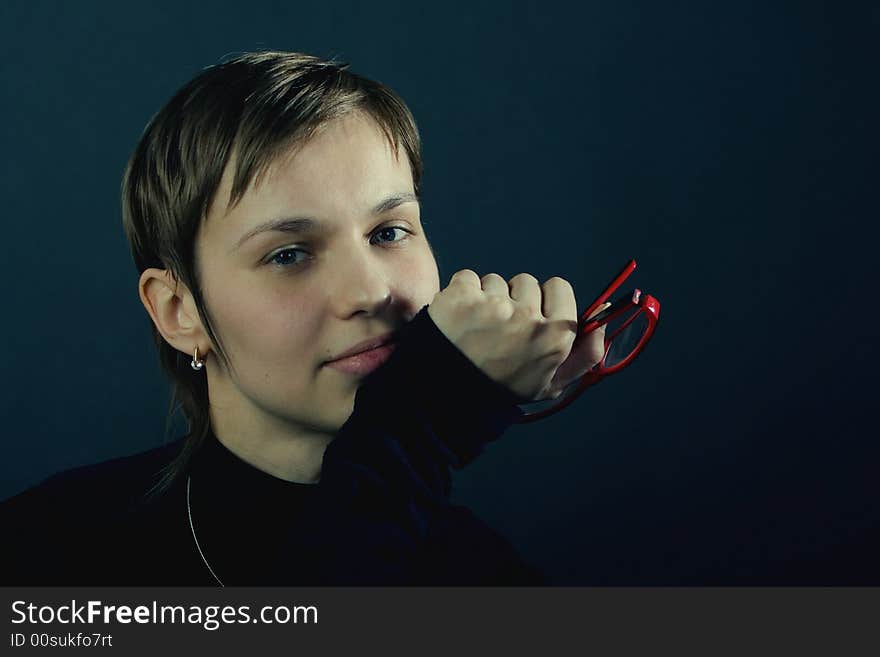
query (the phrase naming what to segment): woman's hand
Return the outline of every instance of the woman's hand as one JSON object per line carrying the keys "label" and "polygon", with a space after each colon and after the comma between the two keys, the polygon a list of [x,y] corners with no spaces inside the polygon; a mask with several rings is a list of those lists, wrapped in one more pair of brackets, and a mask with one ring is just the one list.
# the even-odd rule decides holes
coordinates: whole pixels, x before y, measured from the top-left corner
{"label": "woman's hand", "polygon": [[557,398],[565,388],[600,361],[604,353],[604,327],[577,337],[578,311],[572,286],[560,277],[549,278],[542,286],[533,275],[522,273],[506,281],[498,274],[491,273],[479,278],[474,271],[466,269],[455,273],[446,288],[437,293],[428,308],[429,315],[441,332],[478,367],[495,381],[505,386],[525,402]]}

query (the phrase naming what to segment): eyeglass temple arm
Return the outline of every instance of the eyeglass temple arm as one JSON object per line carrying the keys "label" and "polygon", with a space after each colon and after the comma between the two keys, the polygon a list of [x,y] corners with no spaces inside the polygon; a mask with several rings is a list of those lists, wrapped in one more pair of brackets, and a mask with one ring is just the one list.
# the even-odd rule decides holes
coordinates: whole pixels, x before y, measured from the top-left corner
{"label": "eyeglass temple arm", "polygon": [[605,302],[630,275],[636,269],[636,261],[631,259],[614,278],[600,295],[586,310],[581,316],[579,323],[579,329],[582,329],[587,320],[586,318]]}
{"label": "eyeglass temple arm", "polygon": [[611,319],[618,314],[632,308],[640,303],[641,290],[637,288],[626,295],[622,297],[610,306],[590,319],[580,319],[578,333],[587,333],[597,328]]}

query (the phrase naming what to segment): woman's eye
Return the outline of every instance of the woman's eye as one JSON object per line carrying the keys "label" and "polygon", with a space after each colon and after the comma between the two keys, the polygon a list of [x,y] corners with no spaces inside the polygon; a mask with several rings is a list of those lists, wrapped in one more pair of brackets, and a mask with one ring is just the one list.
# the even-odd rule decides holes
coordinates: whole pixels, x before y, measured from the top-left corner
{"label": "woman's eye", "polygon": [[[385,239],[381,239],[380,242],[395,242],[402,241],[409,233],[405,229],[395,226],[382,228],[373,235],[376,236],[381,236]],[[403,235],[395,239],[395,235],[398,234]]]}
{"label": "woman's eye", "polygon": [[[302,249],[290,247],[278,251],[268,258],[267,264],[275,265],[280,268],[292,268],[300,266],[307,259],[308,253]],[[403,241],[409,236],[410,232],[404,228],[396,226],[382,228],[375,232],[371,239],[371,243],[394,243]]]}
{"label": "woman's eye", "polygon": [[300,264],[304,258],[295,258],[292,254],[305,254],[304,250],[293,248],[287,248],[277,252],[269,258],[269,263],[278,265],[281,267],[286,267]]}

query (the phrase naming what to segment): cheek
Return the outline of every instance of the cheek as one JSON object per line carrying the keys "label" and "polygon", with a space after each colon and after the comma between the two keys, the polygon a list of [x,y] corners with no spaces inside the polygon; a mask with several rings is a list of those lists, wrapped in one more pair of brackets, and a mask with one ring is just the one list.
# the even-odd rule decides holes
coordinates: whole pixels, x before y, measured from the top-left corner
{"label": "cheek", "polygon": [[286,354],[301,354],[307,346],[314,343],[314,337],[319,329],[319,300],[316,295],[303,292],[292,294],[281,284],[275,289],[240,289],[236,295],[229,289],[222,310],[222,318],[218,317],[224,330],[221,336],[230,347],[253,363],[268,366]]}

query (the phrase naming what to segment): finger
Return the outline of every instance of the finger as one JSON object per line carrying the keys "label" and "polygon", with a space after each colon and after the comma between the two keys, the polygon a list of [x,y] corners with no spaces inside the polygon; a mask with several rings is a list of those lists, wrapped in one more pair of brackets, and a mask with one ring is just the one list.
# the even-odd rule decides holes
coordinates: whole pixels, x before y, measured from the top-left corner
{"label": "finger", "polygon": [[482,290],[488,295],[492,295],[503,296],[504,298],[508,298],[509,290],[506,280],[497,273],[490,273],[483,276],[480,280],[482,286]]}
{"label": "finger", "polygon": [[471,288],[475,290],[480,290],[480,279],[477,273],[469,269],[464,269],[456,272],[452,275],[449,282],[449,286],[458,286],[466,288]]}
{"label": "finger", "polygon": [[508,284],[511,298],[516,301],[518,305],[528,309],[531,316],[536,317],[540,314],[542,303],[542,292],[538,281],[533,275],[526,273],[520,273],[510,279]]}
{"label": "finger", "polygon": [[601,362],[604,352],[604,333],[597,330],[587,334],[582,334],[577,337],[566,360],[558,367],[551,384],[552,389],[561,389],[578,379]]}
{"label": "finger", "polygon": [[585,371],[592,368],[599,363],[604,355],[605,347],[605,325],[603,325],[596,330],[586,334],[580,334],[576,339],[572,351],[577,359],[585,366]]}
{"label": "finger", "polygon": [[571,320],[577,325],[577,305],[572,285],[566,280],[559,277],[552,277],[543,284],[543,301],[542,314],[549,319]]}

